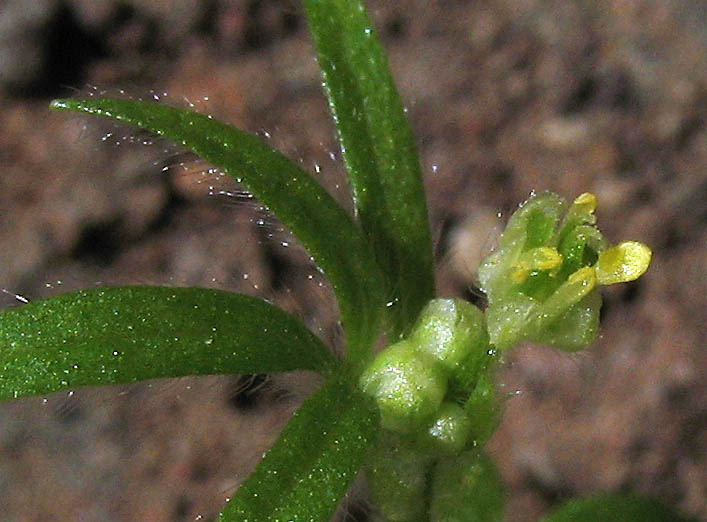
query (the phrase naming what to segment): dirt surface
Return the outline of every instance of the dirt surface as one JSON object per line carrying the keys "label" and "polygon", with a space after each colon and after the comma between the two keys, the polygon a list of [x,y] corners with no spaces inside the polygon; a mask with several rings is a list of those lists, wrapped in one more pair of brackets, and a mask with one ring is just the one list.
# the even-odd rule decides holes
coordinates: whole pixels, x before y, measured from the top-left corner
{"label": "dirt surface", "polygon": [[[473,297],[474,267],[491,246],[503,218],[533,190],[553,190],[569,198],[587,190],[598,194],[600,226],[610,240],[639,239],[655,249],[653,267],[640,281],[606,291],[601,339],[589,350],[572,356],[536,346],[523,346],[511,353],[497,384],[509,396],[503,423],[490,445],[509,490],[508,522],[530,522],[565,497],[594,491],[631,489],[658,496],[684,513],[707,522],[707,352],[705,348],[706,303],[707,131],[707,12],[699,0],[424,2],[368,2],[385,44],[419,143],[439,258],[438,293]],[[341,344],[335,306],[326,283],[277,221],[235,185],[175,148],[104,121],[48,112],[49,98],[78,93],[155,97],[183,107],[187,104],[259,135],[313,172],[342,203],[348,198],[335,139],[300,6],[290,1],[103,0],[7,1],[0,3],[0,259],[0,306],[17,306],[15,294],[31,299],[104,283],[125,283],[214,286],[266,297],[294,313],[331,344]],[[0,406],[0,500],[3,521],[179,521],[211,519],[267,448],[301,400],[319,384],[311,375],[286,375],[265,382],[261,377],[185,379],[30,399]]]}

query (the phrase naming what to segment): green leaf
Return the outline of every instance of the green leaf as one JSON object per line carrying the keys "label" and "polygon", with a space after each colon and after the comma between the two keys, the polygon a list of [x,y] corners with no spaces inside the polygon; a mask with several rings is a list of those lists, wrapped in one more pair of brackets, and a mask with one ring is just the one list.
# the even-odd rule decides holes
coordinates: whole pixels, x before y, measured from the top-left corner
{"label": "green leaf", "polygon": [[254,472],[238,490],[221,515],[220,522],[329,522],[337,507],[359,470],[370,447],[375,440],[378,428],[375,405],[360,392],[350,385],[347,379],[339,377],[326,383],[322,389],[306,400],[283,431],[275,445],[270,449]]}
{"label": "green leaf", "polygon": [[586,498],[572,499],[558,509],[541,519],[541,522],[679,522],[686,522],[687,519],[681,517],[656,500],[631,494],[600,494]]}
{"label": "green leaf", "polygon": [[504,519],[505,495],[503,484],[494,464],[478,447],[455,457],[448,457],[439,461],[433,474],[431,490],[432,498],[430,513],[430,522],[500,522]]}
{"label": "green leaf", "polygon": [[395,433],[385,430],[381,434],[374,449],[367,460],[365,468],[367,484],[373,501],[373,507],[378,517],[371,517],[371,520],[383,520],[387,522],[403,521],[408,522],[424,522],[428,519],[427,515],[428,491],[428,476],[434,457],[418,450],[409,439],[404,438]]}
{"label": "green leaf", "polygon": [[82,100],[54,100],[51,108],[70,110],[109,117],[132,124],[184,145],[207,161],[220,168],[242,183],[261,201],[268,206],[299,239],[327,275],[336,293],[348,342],[349,356],[357,364],[369,355],[371,346],[379,334],[384,304],[383,281],[380,269],[375,262],[370,247],[362,233],[343,209],[311,176],[280,153],[270,148],[257,138],[204,115],[163,105],[131,100],[99,99]]}
{"label": "green leaf", "polygon": [[392,78],[384,51],[373,29],[362,2],[351,0],[304,0],[318,54],[319,64],[323,72],[327,94],[333,111],[354,196],[356,209],[364,230],[374,246],[376,256],[388,277],[391,294],[394,334],[403,333],[415,319],[422,308],[434,295],[434,266],[424,191],[416,147],[403,107]]}
{"label": "green leaf", "polygon": [[0,400],[45,393],[87,385],[119,384],[155,378],[195,375],[272,372],[306,369],[329,374],[336,363],[326,346],[296,319],[264,301],[248,296],[211,289],[147,287],[109,287],[61,295],[0,313]]}

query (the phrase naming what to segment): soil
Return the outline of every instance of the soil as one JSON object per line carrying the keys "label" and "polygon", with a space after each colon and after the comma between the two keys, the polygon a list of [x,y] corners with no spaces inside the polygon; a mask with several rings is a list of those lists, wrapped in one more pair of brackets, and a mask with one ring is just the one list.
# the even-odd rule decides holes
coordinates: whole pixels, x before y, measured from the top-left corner
{"label": "soil", "polygon": [[[705,376],[707,166],[707,11],[696,0],[424,2],[367,2],[385,45],[419,143],[439,261],[438,293],[476,299],[474,268],[491,247],[505,217],[534,190],[551,190],[570,198],[588,190],[599,196],[599,224],[610,240],[639,239],[654,248],[653,266],[641,280],[606,291],[601,338],[588,350],[571,355],[528,344],[513,350],[499,376],[498,388],[509,395],[503,421],[489,448],[508,486],[508,522],[531,522],[566,497],[602,490],[634,490],[657,496],[685,514],[707,522],[707,380]],[[100,0],[6,0],[0,10],[0,307],[97,284],[158,284],[223,288],[268,298],[299,317],[331,345],[341,345],[336,307],[326,282],[275,218],[221,174],[175,147],[105,121],[49,112],[48,101],[55,96],[103,94],[160,99],[183,107],[192,102],[197,109],[257,134],[311,171],[344,205],[349,200],[341,161],[301,7],[295,1]],[[122,387],[84,390],[2,404],[0,408],[0,503],[6,521],[166,521],[209,520],[257,462],[297,406],[320,383],[310,374],[190,378]],[[354,494],[347,504],[349,515],[360,511]]]}

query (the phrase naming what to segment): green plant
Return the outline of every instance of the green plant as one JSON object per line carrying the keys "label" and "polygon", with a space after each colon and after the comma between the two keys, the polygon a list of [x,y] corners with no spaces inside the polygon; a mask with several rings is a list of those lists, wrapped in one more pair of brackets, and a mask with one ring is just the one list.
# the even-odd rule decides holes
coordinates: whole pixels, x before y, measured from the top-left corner
{"label": "green plant", "polygon": [[[241,182],[289,227],[328,276],[338,301],[347,345],[346,358],[339,359],[297,320],[266,302],[250,297],[207,289],[138,287],[105,288],[62,295],[0,314],[0,400],[90,385],[126,383],[159,377],[314,370],[328,379],[319,391],[307,399],[266,456],[222,512],[221,521],[329,520],[359,470],[365,470],[377,513],[386,520],[499,520],[503,511],[503,487],[482,447],[498,424],[500,405],[493,388],[494,372],[509,348],[527,339],[572,351],[584,348],[596,337],[601,299],[597,286],[636,279],[649,267],[650,249],[636,241],[610,246],[595,225],[596,197],[584,193],[570,204],[552,193],[535,194],[511,217],[498,249],[482,264],[479,277],[490,302],[484,312],[463,300],[434,297],[434,266],[422,180],[414,141],[380,44],[361,2],[338,0],[304,0],[341,141],[355,205],[353,218],[305,171],[256,138],[200,114],[156,104],[116,99],[55,100],[51,107],[116,118],[182,144]],[[628,495],[574,501],[546,519],[552,521],[591,519],[635,520],[673,520],[656,502]],[[391,344],[376,355],[372,346],[384,333]]]}

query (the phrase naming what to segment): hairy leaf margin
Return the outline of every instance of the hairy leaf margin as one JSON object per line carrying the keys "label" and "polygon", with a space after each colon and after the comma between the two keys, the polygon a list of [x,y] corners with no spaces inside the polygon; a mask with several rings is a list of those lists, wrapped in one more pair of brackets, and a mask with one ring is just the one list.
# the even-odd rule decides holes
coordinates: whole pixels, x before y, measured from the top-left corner
{"label": "hairy leaf margin", "polygon": [[238,490],[221,515],[220,522],[329,522],[362,465],[369,449],[377,436],[379,423],[375,405],[357,389],[353,387],[344,373],[327,382],[320,390],[306,400],[282,432],[277,442],[266,454],[254,472]]}
{"label": "hairy leaf margin", "polygon": [[329,278],[337,298],[348,343],[349,356],[355,364],[365,360],[370,353],[370,347],[379,334],[384,306],[383,276],[362,233],[345,211],[314,178],[279,152],[269,147],[256,137],[201,114],[164,105],[140,101],[119,99],[61,99],[51,102],[51,108],[105,116],[137,126],[181,144],[241,182],[261,201],[295,234]]}
{"label": "hairy leaf margin", "polygon": [[297,319],[263,300],[248,296],[212,289],[151,287],[106,287],[65,294],[34,302],[0,313],[0,400],[47,393],[80,386],[128,383],[147,379],[212,374],[264,373],[297,370],[313,370],[329,376],[337,364],[329,349]]}

